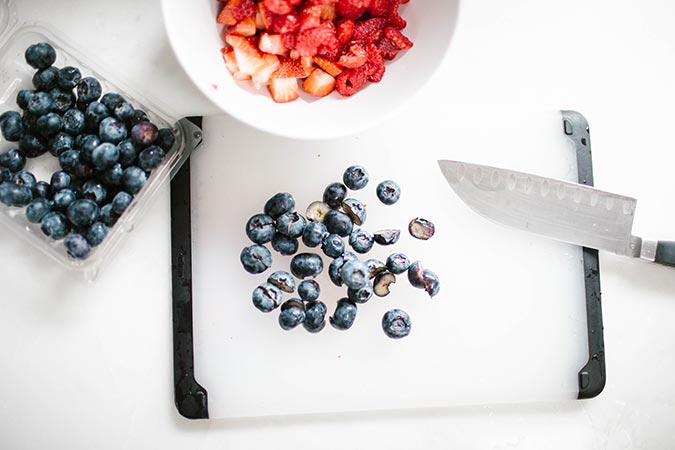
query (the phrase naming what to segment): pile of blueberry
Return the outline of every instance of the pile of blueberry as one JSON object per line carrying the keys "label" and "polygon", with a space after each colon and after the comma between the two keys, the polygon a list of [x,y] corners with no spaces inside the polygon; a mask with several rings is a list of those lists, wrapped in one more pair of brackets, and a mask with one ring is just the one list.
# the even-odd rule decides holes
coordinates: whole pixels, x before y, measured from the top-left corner
{"label": "pile of blueberry", "polygon": [[[361,260],[357,254],[365,256],[376,244],[384,246],[394,245],[400,238],[400,229],[382,230],[372,233],[362,227],[368,217],[365,205],[357,199],[348,197],[349,190],[355,191],[365,188],[369,180],[368,172],[361,166],[351,166],[343,173],[343,182],[330,183],[325,189],[322,201],[311,202],[304,216],[297,212],[294,197],[288,192],[277,193],[266,202],[263,212],[252,216],[246,224],[247,237],[254,243],[241,251],[240,260],[245,270],[253,275],[263,273],[272,266],[272,254],[265,244],[270,243],[273,250],[283,255],[294,255],[290,262],[290,272],[278,271],[271,274],[266,281],[254,289],[252,299],[254,306],[262,312],[271,312],[280,306],[279,323],[284,330],[290,330],[302,324],[307,331],[317,333],[325,327],[327,311],[326,304],[320,300],[320,284],[314,279],[325,269],[321,254],[304,252],[296,254],[299,248],[299,239],[308,248],[320,248],[324,256],[331,259],[328,268],[329,279],[338,287],[347,286],[347,296],[339,300],[329,322],[335,329],[344,330],[351,328],[356,318],[357,304],[366,303],[373,295],[384,297],[390,293],[389,286],[396,282],[396,276],[406,273],[412,286],[426,291],[431,298],[440,291],[440,281],[436,274],[422,266],[419,261],[411,262],[404,253],[391,253],[385,262],[374,259]],[[392,338],[402,338],[409,334],[411,327],[410,317],[404,310],[392,309],[383,316],[382,327],[386,335]],[[400,199],[401,189],[394,181],[386,180],[377,185],[376,192],[378,198],[384,205],[393,205]],[[415,218],[409,223],[408,230],[414,238],[426,240],[433,236],[435,229],[433,223],[423,218]],[[296,291],[296,278],[300,281],[297,286],[298,297],[283,301],[283,292],[290,294]]]}
{"label": "pile of blueberry", "polygon": [[[43,233],[55,240],[63,239],[67,254],[76,259],[86,259],[92,248],[100,244],[139,191],[144,187],[152,170],[159,166],[176,141],[173,133],[169,128],[157,129],[143,110],[137,109],[118,93],[103,93],[101,84],[95,77],[84,76],[76,66],[55,67],[56,52],[49,43],[38,43],[28,47],[25,53],[26,62],[36,70],[32,79],[34,89],[25,89],[18,92],[16,102],[21,111],[7,111],[0,115],[0,129],[5,140],[18,144],[0,154],[0,202],[12,207],[25,207],[26,220],[39,225]],[[32,173],[25,169],[27,158],[37,158],[46,153],[58,159],[61,169],[53,173],[49,181],[38,181]]]}

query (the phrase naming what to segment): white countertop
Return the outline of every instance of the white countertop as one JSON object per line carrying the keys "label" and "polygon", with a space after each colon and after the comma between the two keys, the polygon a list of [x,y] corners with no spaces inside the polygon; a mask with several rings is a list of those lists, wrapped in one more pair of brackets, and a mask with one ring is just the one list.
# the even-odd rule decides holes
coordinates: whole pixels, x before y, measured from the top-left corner
{"label": "white countertop", "polygon": [[[180,417],[173,406],[169,194],[167,185],[117,256],[92,286],[46,268],[49,262],[7,233],[0,233],[0,360],[0,449],[185,449],[257,448],[518,449],[671,449],[675,443],[675,298],[675,273],[670,269],[601,253],[601,275],[608,384],[599,397],[587,401],[452,408],[437,410],[232,420],[189,421]],[[672,132],[675,98],[675,4],[664,0],[649,2],[572,0],[562,3],[528,1],[468,0],[462,2],[456,32],[445,68],[452,68],[450,78],[433,82],[430,89],[446,83],[457,102],[432,107],[457,118],[457,112],[514,106],[581,111],[590,122],[594,154],[595,185],[640,199],[634,232],[645,237],[675,240],[672,171],[675,137]],[[218,113],[192,86],[172,54],[163,29],[159,2],[74,0],[69,2],[22,0],[16,4],[22,17],[50,23],[133,84],[147,87],[150,96],[160,97],[183,115]]]}

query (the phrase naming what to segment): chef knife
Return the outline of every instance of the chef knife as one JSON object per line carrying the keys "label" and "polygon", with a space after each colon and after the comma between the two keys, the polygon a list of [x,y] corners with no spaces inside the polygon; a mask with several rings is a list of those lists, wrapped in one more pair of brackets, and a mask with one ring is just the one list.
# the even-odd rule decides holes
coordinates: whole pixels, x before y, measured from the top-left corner
{"label": "chef knife", "polygon": [[495,167],[441,159],[438,166],[454,191],[468,206],[481,215],[498,223],[569,243],[628,256],[637,257],[664,265],[675,266],[675,242],[646,240],[632,234],[632,227],[637,201],[632,198],[604,191],[580,184]]}

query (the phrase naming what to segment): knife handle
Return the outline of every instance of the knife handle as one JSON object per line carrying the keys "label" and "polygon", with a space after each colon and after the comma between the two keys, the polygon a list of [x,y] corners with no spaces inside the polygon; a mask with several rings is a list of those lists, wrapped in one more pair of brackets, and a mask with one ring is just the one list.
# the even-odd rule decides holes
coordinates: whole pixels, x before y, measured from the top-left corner
{"label": "knife handle", "polygon": [[654,261],[657,263],[670,266],[675,266],[675,241],[658,241],[656,249],[655,257]]}

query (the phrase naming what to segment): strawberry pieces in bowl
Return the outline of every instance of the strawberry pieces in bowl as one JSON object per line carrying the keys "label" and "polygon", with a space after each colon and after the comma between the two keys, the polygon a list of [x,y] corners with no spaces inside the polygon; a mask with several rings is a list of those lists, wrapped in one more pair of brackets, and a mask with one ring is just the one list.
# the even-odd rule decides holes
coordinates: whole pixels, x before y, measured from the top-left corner
{"label": "strawberry pieces in bowl", "polygon": [[315,97],[324,97],[334,92],[344,97],[352,96],[371,83],[379,83],[386,72],[385,61],[397,58],[401,52],[412,48],[414,44],[404,33],[407,23],[398,8],[408,0],[223,0],[215,21],[222,26],[223,47],[221,51],[225,65],[235,80],[252,83],[256,88],[266,87],[275,103],[285,103],[298,100],[301,90]]}

